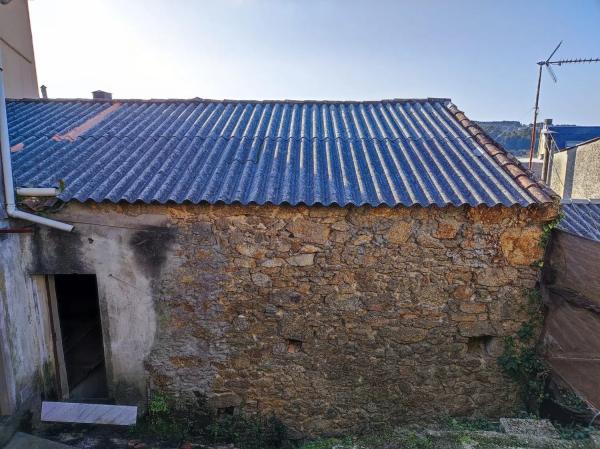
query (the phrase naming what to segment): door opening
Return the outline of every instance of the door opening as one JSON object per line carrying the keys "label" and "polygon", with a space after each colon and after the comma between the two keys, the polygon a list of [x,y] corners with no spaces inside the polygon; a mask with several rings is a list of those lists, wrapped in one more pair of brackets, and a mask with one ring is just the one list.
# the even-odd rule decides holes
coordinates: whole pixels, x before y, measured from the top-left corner
{"label": "door opening", "polygon": [[60,332],[57,338],[61,339],[62,355],[59,359],[64,360],[64,367],[61,371],[66,374],[66,383],[68,387],[68,396],[71,400],[106,399],[108,394],[102,330],[96,276],[92,274],[56,274],[54,278],[54,283],[57,315]]}

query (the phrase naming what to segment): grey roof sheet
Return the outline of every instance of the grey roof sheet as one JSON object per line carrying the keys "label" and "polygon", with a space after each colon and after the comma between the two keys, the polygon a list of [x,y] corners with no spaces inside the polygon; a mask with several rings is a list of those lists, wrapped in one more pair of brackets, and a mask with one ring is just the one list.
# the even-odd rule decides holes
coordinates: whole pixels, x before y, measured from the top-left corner
{"label": "grey roof sheet", "polygon": [[15,179],[19,187],[49,187],[64,182],[65,190],[59,195],[62,200],[163,203],[168,202],[266,204],[427,206],[464,205],[528,205],[538,202],[506,165],[517,167],[512,161],[499,163],[498,154],[506,161],[503,150],[495,148],[493,154],[455,117],[448,99],[392,100],[361,102],[219,101],[197,100],[131,100],[95,101],[73,100],[31,101],[11,100],[7,104]]}
{"label": "grey roof sheet", "polygon": [[600,242],[600,203],[594,202],[570,202],[561,204],[562,208],[563,216],[558,225],[558,229],[577,236],[591,240]]}

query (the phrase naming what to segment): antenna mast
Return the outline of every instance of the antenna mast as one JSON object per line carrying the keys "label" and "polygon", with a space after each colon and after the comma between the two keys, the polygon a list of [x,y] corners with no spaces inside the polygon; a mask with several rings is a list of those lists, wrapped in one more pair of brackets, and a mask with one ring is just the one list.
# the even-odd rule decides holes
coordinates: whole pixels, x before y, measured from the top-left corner
{"label": "antenna mast", "polygon": [[561,40],[554,50],[546,60],[537,62],[539,68],[538,73],[538,78],[535,101],[533,123],[531,135],[531,142],[529,158],[529,169],[531,169],[534,150],[535,149],[537,130],[537,118],[539,110],[539,100],[542,76],[542,68],[545,67],[555,83],[558,81],[556,75],[552,69],[552,65],[560,66],[564,64],[585,63],[591,63],[600,62],[600,58],[587,58],[567,59],[552,61],[551,60],[562,44]]}

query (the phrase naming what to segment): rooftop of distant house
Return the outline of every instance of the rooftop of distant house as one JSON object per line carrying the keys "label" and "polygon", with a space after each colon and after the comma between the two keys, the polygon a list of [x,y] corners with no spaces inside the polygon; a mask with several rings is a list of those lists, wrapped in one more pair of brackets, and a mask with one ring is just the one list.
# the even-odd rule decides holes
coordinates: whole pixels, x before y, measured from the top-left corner
{"label": "rooftop of distant house", "polygon": [[548,127],[548,131],[550,131],[552,138],[559,150],[563,150],[600,137],[600,126],[586,126],[564,125],[552,125]]}

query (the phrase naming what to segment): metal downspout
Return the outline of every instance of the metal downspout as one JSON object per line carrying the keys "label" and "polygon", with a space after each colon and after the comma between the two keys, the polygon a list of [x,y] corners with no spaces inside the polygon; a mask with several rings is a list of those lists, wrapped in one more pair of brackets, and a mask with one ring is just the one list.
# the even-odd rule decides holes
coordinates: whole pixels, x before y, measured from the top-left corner
{"label": "metal downspout", "polygon": [[43,225],[64,231],[70,232],[74,227],[69,224],[49,219],[33,214],[22,211],[17,209],[15,195],[12,171],[6,107],[6,101],[4,87],[4,79],[2,55],[0,51],[0,149],[3,175],[6,206],[6,212],[9,217],[25,220]]}

